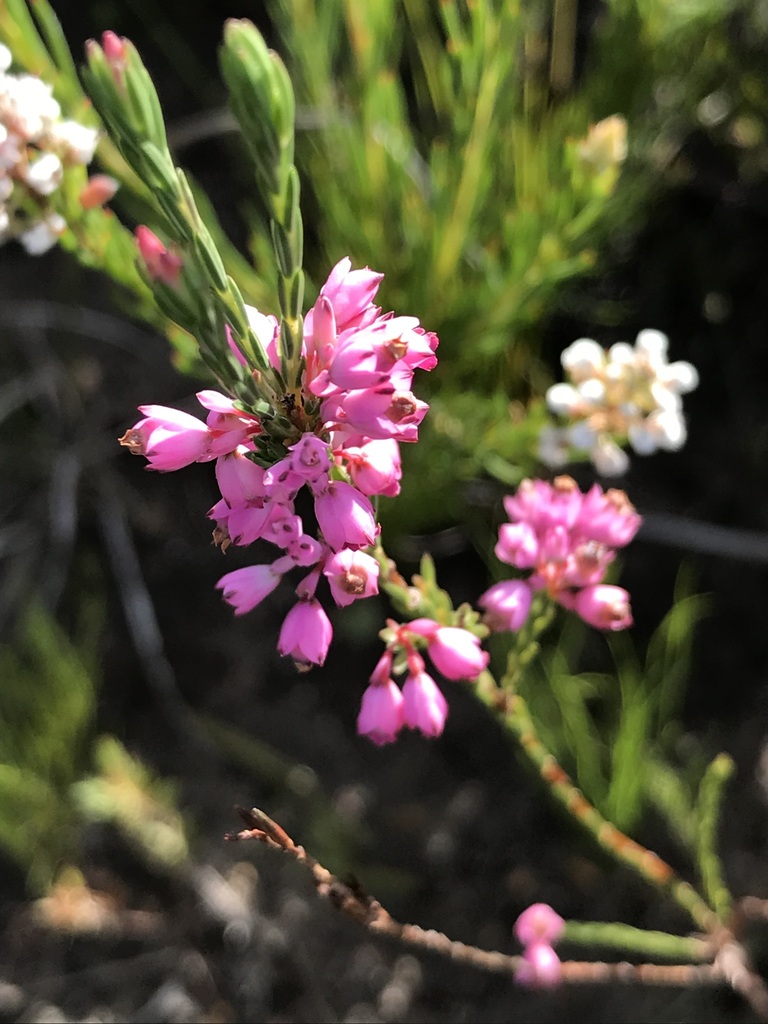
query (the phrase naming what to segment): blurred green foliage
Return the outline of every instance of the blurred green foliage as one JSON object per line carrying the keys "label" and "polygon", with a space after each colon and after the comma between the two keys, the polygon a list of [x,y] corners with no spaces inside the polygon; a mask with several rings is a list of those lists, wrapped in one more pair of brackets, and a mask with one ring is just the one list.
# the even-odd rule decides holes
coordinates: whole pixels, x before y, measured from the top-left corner
{"label": "blurred green foliage", "polygon": [[96,708],[95,664],[101,613],[96,602],[84,603],[77,629],[78,640],[74,643],[42,608],[32,604],[20,618],[13,638],[0,649],[0,844],[27,874],[31,888],[42,892],[53,879],[60,861],[71,856],[77,847],[77,822],[69,791],[85,761]]}

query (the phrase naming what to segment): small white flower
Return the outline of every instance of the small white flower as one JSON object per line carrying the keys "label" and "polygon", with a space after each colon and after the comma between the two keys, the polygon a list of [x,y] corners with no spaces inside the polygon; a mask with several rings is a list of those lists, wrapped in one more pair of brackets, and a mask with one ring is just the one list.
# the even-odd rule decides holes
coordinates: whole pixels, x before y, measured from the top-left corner
{"label": "small white flower", "polygon": [[45,153],[26,168],[25,180],[29,186],[41,195],[47,196],[53,193],[61,182],[63,167],[59,157],[52,153]]}
{"label": "small white flower", "polygon": [[56,149],[63,149],[66,159],[79,164],[87,164],[92,160],[99,137],[98,130],[80,124],[74,121],[69,120],[56,123],[47,134],[52,144]]}
{"label": "small white flower", "polygon": [[0,72],[6,71],[10,68],[12,61],[12,55],[9,49],[4,45],[0,43]]}
{"label": "small white flower", "polygon": [[540,432],[538,443],[538,456],[543,463],[552,468],[559,468],[566,465],[568,461],[568,443],[566,432],[550,425],[545,425]]}
{"label": "small white flower", "polygon": [[56,214],[50,214],[46,219],[38,222],[19,236],[19,240],[29,255],[41,255],[48,251],[57,242],[59,237],[66,227],[66,223],[63,218]]}
{"label": "small white flower", "polygon": [[579,407],[583,405],[582,399],[579,393],[573,386],[563,383],[559,383],[549,388],[546,394],[546,402],[551,411],[568,416],[573,415]]}
{"label": "small white flower", "polygon": [[604,350],[595,340],[583,338],[574,342],[561,353],[561,362],[564,368],[575,382],[592,376],[604,367],[606,355]]}
{"label": "small white flower", "polygon": [[667,387],[672,388],[679,394],[684,394],[694,390],[698,386],[699,380],[698,372],[692,364],[684,361],[679,361],[665,366],[659,377]]}
{"label": "small white flower", "polygon": [[546,400],[551,411],[571,421],[565,429],[571,447],[589,452],[592,461],[603,475],[617,475],[627,470],[629,458],[619,445],[627,442],[638,455],[647,455],[659,449],[677,451],[686,441],[686,432],[681,395],[698,386],[697,370],[688,362],[667,363],[668,337],[660,331],[647,328],[639,332],[634,345],[618,341],[606,351],[590,339],[579,339],[563,351],[561,360],[568,377],[568,382],[555,385],[548,390]]}

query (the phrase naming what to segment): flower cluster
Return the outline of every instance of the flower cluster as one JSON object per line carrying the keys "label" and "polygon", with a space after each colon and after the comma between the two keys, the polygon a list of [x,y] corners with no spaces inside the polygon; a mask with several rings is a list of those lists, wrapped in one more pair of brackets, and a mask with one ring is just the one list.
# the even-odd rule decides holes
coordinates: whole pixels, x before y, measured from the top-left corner
{"label": "flower cluster", "polygon": [[523,947],[522,963],[515,976],[515,980],[522,985],[533,988],[551,988],[559,983],[561,975],[561,961],[552,946],[563,936],[565,929],[565,921],[547,904],[539,903],[529,906],[518,918],[514,927],[514,934]]}
{"label": "flower cluster", "polygon": [[[443,626],[429,618],[420,618],[403,625],[390,621],[382,634],[388,645],[370,677],[370,684],[364,693],[356,729],[379,746],[393,741],[403,726],[418,730],[428,737],[436,737],[442,733],[449,708],[444,696],[426,667],[418,648],[425,646],[435,668],[448,680],[474,679],[487,667],[489,655],[480,648],[479,637],[461,627]],[[408,673],[401,691],[391,676],[396,671]]]}
{"label": "flower cluster", "polygon": [[566,427],[545,427],[540,436],[539,455],[549,466],[561,466],[568,462],[568,448],[586,450],[599,472],[606,476],[620,475],[628,469],[629,459],[617,442],[626,439],[637,454],[648,455],[659,449],[678,450],[687,439],[680,396],[696,388],[699,375],[689,362],[667,363],[668,338],[657,330],[643,330],[637,336],[634,347],[624,342],[616,343],[607,351],[591,339],[579,339],[563,351],[561,361],[570,383],[558,383],[547,390],[546,400],[550,410],[570,420]]}
{"label": "flower cluster", "polygon": [[500,560],[519,569],[532,571],[528,578],[507,580],[495,584],[480,597],[478,603],[485,611],[484,620],[491,630],[519,630],[527,619],[534,591],[544,590],[561,605],[575,612],[589,624],[601,629],[620,630],[632,625],[628,593],[623,588],[602,583],[608,567],[615,557],[615,549],[629,544],[639,528],[641,519],[623,491],[612,489],[604,491],[597,483],[584,495],[570,476],[559,476],[551,483],[541,480],[523,480],[515,495],[504,498],[505,509],[511,522],[501,525],[495,552]]}
{"label": "flower cluster", "polygon": [[[375,542],[379,530],[370,496],[398,494],[400,475],[399,441],[417,441],[418,425],[429,406],[412,395],[410,387],[415,368],[431,369],[436,363],[437,336],[423,330],[416,318],[383,314],[372,302],[383,276],[367,269],[354,271],[345,258],[333,270],[305,320],[301,409],[317,407],[316,417],[302,419],[305,430],[282,448],[284,456],[264,466],[259,444],[266,427],[258,415],[242,410],[231,398],[216,391],[204,390],[196,396],[208,413],[205,421],[184,412],[155,405],[139,407],[144,417],[119,440],[133,453],[146,456],[152,469],[170,472],[192,463],[213,461],[221,497],[208,514],[215,521],[214,540],[222,547],[248,545],[259,539],[273,543],[282,553],[272,563],[236,568],[217,583],[237,615],[253,610],[294,567],[309,570],[295,589],[299,599],[284,621],[277,648],[300,666],[323,663],[332,637],[331,623],[315,594],[319,581],[326,578],[334,602],[341,607],[378,592],[378,562],[364,550]],[[280,328],[277,318],[248,309],[250,325],[274,368],[280,367]],[[310,529],[296,510],[297,497],[304,487],[311,493],[316,529]],[[230,334],[229,344],[240,361],[246,361]]]}
{"label": "flower cluster", "polygon": [[42,254],[54,245],[66,226],[65,221],[51,206],[50,197],[58,189],[67,165],[90,163],[99,137],[97,130],[61,117],[61,109],[49,86],[34,75],[9,73],[12,60],[11,52],[0,43],[0,242],[16,237],[31,255]]}

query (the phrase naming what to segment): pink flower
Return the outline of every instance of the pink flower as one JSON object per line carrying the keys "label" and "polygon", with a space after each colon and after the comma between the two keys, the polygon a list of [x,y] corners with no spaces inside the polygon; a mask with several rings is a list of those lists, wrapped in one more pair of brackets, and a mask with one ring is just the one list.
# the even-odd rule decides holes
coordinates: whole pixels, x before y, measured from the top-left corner
{"label": "pink flower", "polygon": [[299,600],[289,612],[284,621],[280,633],[277,648],[281,655],[291,657],[300,667],[312,664],[322,665],[325,660],[332,637],[332,626],[328,617],[317,600],[313,598],[306,600]]}
{"label": "pink flower", "polygon": [[584,496],[574,529],[582,532],[591,539],[615,547],[623,547],[633,539],[641,524],[641,518],[636,512],[625,492],[612,488],[603,493],[601,486],[595,484]]}
{"label": "pink flower", "polygon": [[599,629],[615,631],[627,628],[633,623],[628,592],[624,588],[606,584],[599,584],[579,590],[572,599],[572,604],[562,598],[558,598],[564,606],[573,608],[580,617],[589,624]]}
{"label": "pink flower", "polygon": [[366,736],[377,745],[383,745],[393,741],[405,723],[403,694],[392,679],[386,679],[381,683],[371,683],[364,692],[357,721],[357,730],[360,735]]}
{"label": "pink flower", "polygon": [[355,270],[351,270],[351,260],[346,256],[336,264],[320,291],[320,295],[329,300],[333,310],[338,331],[344,330],[351,326],[372,307],[372,302],[384,275],[366,268]]}
{"label": "pink flower", "polygon": [[322,416],[329,425],[365,435],[371,439],[395,438],[407,442],[415,442],[418,438],[418,426],[429,408],[428,404],[418,399],[408,390],[399,390],[389,381],[376,387],[339,393],[325,400],[322,406]]}
{"label": "pink flower", "polygon": [[489,654],[480,648],[480,639],[465,629],[454,627],[438,627],[428,645],[428,653],[435,666],[444,677],[451,680],[474,679],[488,666]]}
{"label": "pink flower", "polygon": [[141,225],[135,229],[134,235],[140,255],[149,277],[153,280],[174,288],[178,286],[183,265],[183,261],[178,255],[167,248],[161,241],[148,227]]}
{"label": "pink flower", "polygon": [[332,481],[324,492],[315,496],[315,512],[319,527],[326,542],[335,552],[345,547],[365,547],[374,544],[378,531],[373,508],[369,500],[350,484],[343,481]]}
{"label": "pink flower", "polygon": [[232,399],[213,390],[205,390],[197,393],[197,398],[201,405],[209,411],[206,422],[211,434],[211,452],[218,456],[231,452],[257,435],[263,432],[259,419],[245,413],[237,408]]}
{"label": "pink flower", "polygon": [[379,565],[374,558],[362,551],[345,548],[326,559],[323,571],[328,580],[334,601],[340,606],[347,606],[357,599],[371,596],[378,593]]}
{"label": "pink flower", "polygon": [[539,942],[554,944],[563,936],[565,929],[565,921],[552,907],[543,903],[537,903],[530,906],[519,915],[514,926],[514,934],[521,945],[526,946]]}
{"label": "pink flower", "polygon": [[391,437],[386,439],[372,440],[336,450],[336,455],[344,460],[354,486],[364,494],[369,495],[395,496],[400,492],[401,466],[399,443]]}
{"label": "pink flower", "polygon": [[530,568],[536,565],[539,555],[539,541],[536,533],[527,522],[501,524],[499,531],[499,535],[495,550],[496,556],[502,561],[521,569]]}
{"label": "pink flower", "polygon": [[223,591],[223,597],[235,610],[235,615],[242,615],[254,608],[280,584],[282,573],[292,566],[289,562],[286,566],[284,558],[281,558],[271,565],[258,565],[241,568],[228,573],[219,580],[215,587]]}
{"label": "pink flower", "polygon": [[322,440],[313,434],[305,433],[298,442],[290,447],[289,465],[292,471],[304,480],[312,482],[324,480],[328,476],[332,463],[330,448],[327,442]]}
{"label": "pink flower", "polygon": [[194,416],[169,407],[149,405],[138,408],[146,417],[139,421],[119,439],[119,444],[129,448],[130,453],[146,456],[150,463],[149,468],[161,471],[171,471],[179,469],[198,461],[208,461],[212,456],[209,451],[210,433],[206,425]]}
{"label": "pink flower", "polygon": [[527,582],[517,579],[512,579],[493,584],[478,600],[479,606],[485,610],[484,621],[492,631],[517,631],[522,627],[529,615],[532,598],[532,592]]}
{"label": "pink flower", "polygon": [[223,498],[231,508],[246,504],[258,499],[263,501],[265,494],[263,482],[264,469],[249,458],[245,449],[238,449],[216,459],[215,469],[217,482]]}
{"label": "pink flower", "polygon": [[405,724],[411,728],[420,730],[426,737],[437,737],[442,733],[447,715],[448,707],[444,696],[431,676],[422,670],[408,676],[402,692],[403,698],[403,708]]}
{"label": "pink flower", "polygon": [[516,983],[528,988],[543,989],[555,987],[560,982],[562,974],[561,961],[552,947],[543,942],[536,942],[526,947],[522,955],[522,962],[516,973],[515,978]]}

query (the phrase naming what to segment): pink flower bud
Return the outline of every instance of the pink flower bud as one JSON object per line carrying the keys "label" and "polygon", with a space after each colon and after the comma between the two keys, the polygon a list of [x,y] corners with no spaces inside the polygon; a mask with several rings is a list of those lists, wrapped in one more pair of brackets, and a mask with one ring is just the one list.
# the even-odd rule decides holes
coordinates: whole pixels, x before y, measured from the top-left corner
{"label": "pink flower bud", "polygon": [[149,461],[149,468],[161,471],[171,471],[182,468],[197,461],[208,461],[211,457],[209,450],[210,435],[207,426],[195,417],[181,411],[168,407],[151,405],[139,407],[146,418],[139,421],[119,439],[119,443],[128,448],[131,453],[146,456]]}
{"label": "pink flower bud", "polygon": [[357,599],[371,596],[378,593],[379,565],[374,558],[362,551],[345,548],[326,559],[323,571],[328,580],[334,601],[340,606],[347,606]]}
{"label": "pink flower bud", "polygon": [[576,593],[571,606],[584,621],[598,629],[617,631],[630,627],[633,623],[628,592],[623,588],[605,583],[586,587]]}
{"label": "pink flower bud", "polygon": [[299,600],[289,612],[284,621],[280,633],[277,648],[281,655],[291,657],[299,667],[306,667],[311,664],[323,665],[332,637],[332,626],[328,617],[317,600],[313,598],[308,600]]}
{"label": "pink flower bud", "polygon": [[439,627],[428,647],[429,656],[437,669],[444,677],[451,680],[474,679],[486,668],[490,656],[480,648],[480,639],[465,629],[454,627]]}
{"label": "pink flower bud", "polygon": [[236,615],[242,615],[252,610],[278,586],[282,575],[274,569],[283,559],[279,559],[272,565],[258,565],[245,567],[232,571],[221,578],[215,586],[222,590],[224,600],[234,608]]}
{"label": "pink flower bud", "polygon": [[319,527],[326,542],[336,552],[345,547],[365,547],[374,544],[378,531],[374,511],[370,501],[353,486],[343,481],[332,481],[325,492],[315,496],[315,512]]}
{"label": "pink flower bud", "polygon": [[106,57],[108,62],[114,67],[118,65],[124,64],[126,57],[126,50],[125,39],[119,36],[111,30],[107,30],[102,35],[102,48]]}
{"label": "pink flower bud", "polygon": [[565,923],[562,917],[549,905],[542,903],[536,903],[524,910],[517,919],[514,926],[514,934],[519,943],[526,947],[535,943],[541,943],[554,944],[563,936],[565,928]]}
{"label": "pink flower bud", "polygon": [[526,581],[514,579],[502,581],[492,586],[478,598],[478,605],[485,610],[484,622],[493,631],[518,631],[528,619],[533,594]]}
{"label": "pink flower bud", "polygon": [[525,987],[540,989],[553,988],[560,982],[562,973],[560,960],[552,947],[542,942],[536,942],[526,948],[522,956],[522,962],[515,976],[516,983]]}
{"label": "pink flower bud", "polygon": [[146,226],[141,225],[135,229],[134,233],[139,253],[149,276],[153,280],[172,287],[177,287],[179,283],[183,264],[182,259],[175,253],[166,248],[159,238]]}
{"label": "pink flower bud", "polygon": [[448,706],[444,696],[431,676],[422,670],[421,672],[409,675],[403,688],[403,708],[405,724],[411,728],[420,730],[426,737],[437,737],[442,733],[447,715]]}
{"label": "pink flower bud", "polygon": [[378,746],[394,741],[398,732],[405,724],[403,707],[404,703],[403,694],[392,679],[385,679],[381,684],[371,683],[364,692],[357,721],[357,730],[360,735],[366,736]]}
{"label": "pink flower bud", "polygon": [[97,174],[90,177],[80,193],[79,200],[81,207],[86,210],[102,206],[113,198],[119,186],[118,180],[104,174]]}

